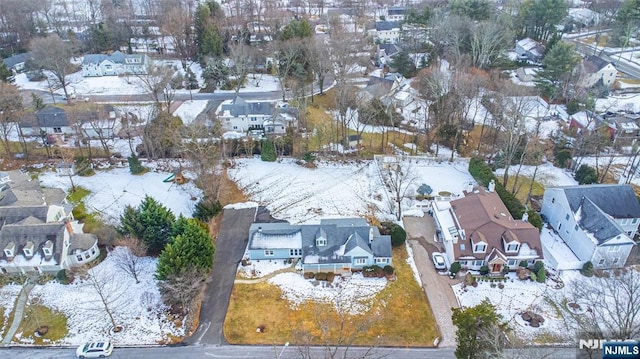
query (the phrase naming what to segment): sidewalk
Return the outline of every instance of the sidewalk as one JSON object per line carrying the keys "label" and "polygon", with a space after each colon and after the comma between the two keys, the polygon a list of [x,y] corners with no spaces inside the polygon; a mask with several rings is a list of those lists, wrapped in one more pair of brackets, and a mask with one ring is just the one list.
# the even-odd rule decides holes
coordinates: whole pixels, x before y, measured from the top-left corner
{"label": "sidewalk", "polygon": [[1,343],[4,346],[8,346],[11,342],[16,333],[21,322],[23,318],[25,308],[30,292],[33,289],[34,285],[30,277],[23,287],[19,295],[15,306],[13,311],[14,315],[13,320],[10,327],[7,331]]}

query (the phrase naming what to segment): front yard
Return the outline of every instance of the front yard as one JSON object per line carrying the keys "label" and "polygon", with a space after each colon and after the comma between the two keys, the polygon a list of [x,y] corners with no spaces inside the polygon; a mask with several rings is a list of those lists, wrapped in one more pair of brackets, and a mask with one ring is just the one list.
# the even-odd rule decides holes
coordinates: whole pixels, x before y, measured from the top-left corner
{"label": "front yard", "polygon": [[[235,283],[224,325],[225,338],[232,344],[261,344],[270,345],[288,342],[294,345],[334,345],[339,342],[343,345],[377,346],[381,345],[400,346],[433,346],[434,341],[439,335],[434,316],[422,289],[415,280],[412,270],[407,262],[408,256],[405,247],[393,250],[393,258],[398,280],[385,283],[386,279],[360,278],[359,273],[352,278],[356,285],[343,284],[340,290],[335,288],[340,279],[334,280],[334,288],[324,288],[321,284],[313,289],[316,296],[330,298],[329,300],[307,300],[303,302],[292,301],[286,298],[287,287],[279,284],[278,277],[297,275],[292,273],[278,274],[268,282],[246,283]],[[345,307],[342,303],[349,302],[351,309],[356,301],[358,310],[337,310]],[[371,293],[376,288],[381,289],[375,294],[368,294],[359,298],[350,292]],[[340,300],[347,296],[356,300]],[[282,282],[292,282],[288,279]]]}

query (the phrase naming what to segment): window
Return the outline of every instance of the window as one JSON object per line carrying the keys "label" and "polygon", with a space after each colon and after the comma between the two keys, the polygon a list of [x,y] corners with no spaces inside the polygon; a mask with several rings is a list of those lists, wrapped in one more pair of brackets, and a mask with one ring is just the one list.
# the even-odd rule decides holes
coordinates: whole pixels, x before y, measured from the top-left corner
{"label": "window", "polygon": [[105,69],[107,70],[111,70],[112,68],[112,66],[110,65],[105,65]]}
{"label": "window", "polygon": [[474,266],[482,266],[484,263],[484,261],[482,260],[475,260],[473,263]]}
{"label": "window", "polygon": [[90,252],[89,254],[88,252],[84,254],[85,259],[87,259],[87,261],[90,257]]}
{"label": "window", "polygon": [[619,260],[619,258],[617,257],[613,259],[613,264],[617,264]]}
{"label": "window", "polygon": [[290,256],[301,256],[302,254],[302,250],[300,249],[290,249]]}
{"label": "window", "polygon": [[576,224],[574,228],[575,231],[578,231],[579,226]]}
{"label": "window", "polygon": [[507,261],[507,265],[511,267],[516,266],[518,264],[516,259],[511,259]]}
{"label": "window", "polygon": [[551,201],[552,204],[555,203],[555,198],[553,197]]}
{"label": "window", "polygon": [[627,234],[629,237],[632,237],[633,233],[633,231],[628,231]]}
{"label": "window", "polygon": [[618,252],[620,248],[620,245],[612,245],[614,246],[609,246],[608,251],[609,252]]}
{"label": "window", "polygon": [[12,257],[13,255],[12,251],[8,249],[5,249],[4,252],[7,257]]}
{"label": "window", "polygon": [[476,244],[474,247],[474,252],[485,252],[486,248],[486,245],[484,244]]}
{"label": "window", "polygon": [[637,224],[638,220],[638,218],[633,218],[631,223],[633,224]]}
{"label": "window", "polygon": [[460,250],[463,251],[464,251],[466,247],[465,248],[465,244],[460,244]]}
{"label": "window", "polygon": [[567,213],[565,219],[566,220],[568,221],[570,217],[569,213],[568,215]]}
{"label": "window", "polygon": [[255,117],[251,117],[251,121],[253,122],[257,121],[257,118]]}
{"label": "window", "polygon": [[627,218],[621,220],[621,225],[628,225],[629,223],[629,219],[625,219]]}
{"label": "window", "polygon": [[598,263],[599,266],[602,266],[604,264],[605,260],[604,259],[600,259]]}
{"label": "window", "polygon": [[27,256],[31,256],[32,254],[30,249],[24,248],[24,254]]}
{"label": "window", "polygon": [[50,255],[51,253],[49,249],[50,248],[43,248],[43,251],[45,255]]}
{"label": "window", "polygon": [[62,133],[61,127],[54,127],[53,129],[54,133]]}
{"label": "window", "polygon": [[507,247],[506,251],[509,252],[517,252],[519,248],[519,244],[515,243],[517,244],[509,244]]}
{"label": "window", "polygon": [[91,251],[91,254],[94,255],[95,253],[95,249],[94,247]]}
{"label": "window", "polygon": [[355,264],[358,265],[366,264],[366,262],[367,258],[365,257],[359,257],[355,258]]}
{"label": "window", "polygon": [[239,128],[237,126],[233,126],[233,129],[236,130]]}
{"label": "window", "polygon": [[76,255],[76,258],[78,262],[84,261],[83,260],[83,259],[81,255]]}
{"label": "window", "polygon": [[316,239],[316,246],[326,246],[327,242],[326,238],[320,237]]}
{"label": "window", "polygon": [[274,251],[272,250],[265,250],[264,253],[265,256],[272,256],[274,255]]}

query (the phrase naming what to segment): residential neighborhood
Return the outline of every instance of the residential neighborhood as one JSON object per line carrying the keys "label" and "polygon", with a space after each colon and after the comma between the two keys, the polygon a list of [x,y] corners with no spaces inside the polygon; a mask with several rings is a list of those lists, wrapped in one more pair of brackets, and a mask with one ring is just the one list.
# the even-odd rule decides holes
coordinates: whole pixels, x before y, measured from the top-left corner
{"label": "residential neighborhood", "polygon": [[75,357],[383,358],[456,358],[583,357],[640,351],[640,195],[640,4],[638,0],[497,2],[484,0],[427,1],[157,0],[102,1],[86,0],[27,1],[7,0],[0,2],[0,356]]}

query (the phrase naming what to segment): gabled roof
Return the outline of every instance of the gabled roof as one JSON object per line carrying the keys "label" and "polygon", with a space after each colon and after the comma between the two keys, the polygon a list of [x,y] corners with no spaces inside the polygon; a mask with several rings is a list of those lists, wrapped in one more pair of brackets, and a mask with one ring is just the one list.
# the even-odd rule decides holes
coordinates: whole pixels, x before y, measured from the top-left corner
{"label": "gabled roof", "polygon": [[28,53],[23,53],[14,55],[4,59],[1,61],[5,64],[8,69],[10,69],[18,64],[26,62],[27,60],[31,58],[31,54],[27,52]]}
{"label": "gabled roof", "polygon": [[[464,230],[469,241],[458,240],[458,244],[454,245],[455,259],[464,256],[475,256],[484,259],[485,253],[473,253],[472,243],[481,240],[487,244],[487,253],[494,248],[502,249],[502,237],[506,232],[512,240],[516,240],[520,243],[526,243],[542,257],[542,253],[539,232],[537,228],[527,222],[513,219],[496,192],[489,192],[482,188],[477,188],[474,192],[465,193],[465,197],[449,202],[458,222]],[[464,250],[460,248],[460,244],[465,244]]]}
{"label": "gabled roof", "polygon": [[583,61],[582,63],[584,71],[588,73],[596,73],[604,68],[610,64],[610,62],[606,61],[599,57],[595,56],[587,56]]}
{"label": "gabled roof", "polygon": [[[12,241],[16,247],[16,252],[21,251],[28,242],[32,242],[39,251],[47,240],[51,240],[54,244],[53,250],[55,261],[60,264],[60,259],[65,229],[65,223],[59,222],[54,223],[21,225],[16,224],[10,225],[4,225],[0,230],[0,249],[4,248]],[[7,260],[5,252],[0,250],[0,260]]]}
{"label": "gabled roof", "polygon": [[66,113],[64,109],[58,107],[52,106],[46,106],[44,109],[38,110],[35,114],[35,121],[24,121],[21,123],[21,127],[60,127],[69,126],[69,121]]}
{"label": "gabled roof", "polygon": [[640,218],[640,205],[631,186],[627,185],[601,184],[596,184],[592,185],[587,185],[560,187],[564,192],[572,211],[576,212],[580,206],[583,197],[587,198],[605,213],[615,218]]}
{"label": "gabled roof", "polygon": [[86,54],[84,56],[82,64],[84,65],[93,64],[97,65],[110,58],[106,55],[102,54]]}
{"label": "gabled roof", "polygon": [[345,244],[344,254],[348,253],[354,249],[359,248],[363,250],[368,253],[373,254],[368,242],[364,240],[360,234],[356,232],[351,236],[349,238]]}
{"label": "gabled roof", "polygon": [[245,100],[239,96],[235,96],[237,97],[230,103],[224,103],[220,106],[222,111],[229,111],[230,115],[234,117],[242,116],[257,115],[272,115],[274,107],[274,104],[271,102],[249,102]]}
{"label": "gabled roof", "polygon": [[400,23],[396,21],[378,21],[375,23],[375,27],[376,31],[387,31],[395,29],[400,29]]}
{"label": "gabled roof", "polygon": [[587,235],[596,239],[597,244],[602,244],[612,238],[624,233],[620,226],[609,216],[606,214],[588,198],[584,197],[576,213],[578,223]]}

